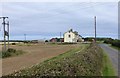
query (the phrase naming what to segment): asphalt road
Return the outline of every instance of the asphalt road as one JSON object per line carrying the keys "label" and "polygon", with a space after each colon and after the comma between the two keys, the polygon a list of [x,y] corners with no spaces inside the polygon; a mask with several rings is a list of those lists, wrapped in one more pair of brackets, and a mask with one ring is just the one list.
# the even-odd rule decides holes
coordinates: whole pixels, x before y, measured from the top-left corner
{"label": "asphalt road", "polygon": [[[114,68],[117,76],[118,76],[118,50],[114,49],[110,47],[106,44],[99,44],[102,49],[107,53],[109,57],[111,62],[112,62]],[[120,73],[119,74],[120,76]]]}

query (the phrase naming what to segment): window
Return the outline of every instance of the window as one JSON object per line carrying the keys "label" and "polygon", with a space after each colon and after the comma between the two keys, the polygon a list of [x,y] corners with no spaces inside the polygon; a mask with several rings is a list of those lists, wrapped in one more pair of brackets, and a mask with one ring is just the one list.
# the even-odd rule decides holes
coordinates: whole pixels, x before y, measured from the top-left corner
{"label": "window", "polygon": [[72,35],[68,35],[69,39],[71,36]]}

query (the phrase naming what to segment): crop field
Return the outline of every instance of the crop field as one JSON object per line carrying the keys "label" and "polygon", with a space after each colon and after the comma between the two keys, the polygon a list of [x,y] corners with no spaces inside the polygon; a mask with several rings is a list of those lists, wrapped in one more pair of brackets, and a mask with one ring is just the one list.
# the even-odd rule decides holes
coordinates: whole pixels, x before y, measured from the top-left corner
{"label": "crop field", "polygon": [[59,45],[43,44],[31,44],[29,45],[25,44],[25,45],[23,44],[21,45],[10,45],[10,49],[11,48],[18,50],[22,50],[26,52],[27,53],[17,56],[15,56],[7,58],[2,59],[2,69],[3,67],[2,71],[2,75],[7,75],[14,72],[14,71],[18,71],[27,67],[30,67],[41,62],[45,61],[47,59],[54,57],[58,55],[66,52],[71,50],[75,48],[79,48],[78,47],[81,49],[84,48],[84,45],[82,44],[65,45]]}

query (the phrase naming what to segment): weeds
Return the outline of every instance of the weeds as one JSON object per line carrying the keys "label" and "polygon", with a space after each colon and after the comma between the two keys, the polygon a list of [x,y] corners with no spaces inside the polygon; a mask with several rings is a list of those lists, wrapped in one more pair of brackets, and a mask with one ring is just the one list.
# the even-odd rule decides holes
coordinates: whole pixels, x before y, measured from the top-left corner
{"label": "weeds", "polygon": [[26,53],[21,50],[17,50],[10,48],[6,51],[0,52],[0,56],[3,58],[11,57],[12,56],[16,56],[24,53]]}

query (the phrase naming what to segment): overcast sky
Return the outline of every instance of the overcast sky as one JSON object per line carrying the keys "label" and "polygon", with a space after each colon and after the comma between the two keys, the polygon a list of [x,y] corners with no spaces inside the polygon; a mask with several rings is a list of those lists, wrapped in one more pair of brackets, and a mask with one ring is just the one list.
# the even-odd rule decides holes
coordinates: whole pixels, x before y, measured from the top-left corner
{"label": "overcast sky", "polygon": [[[118,36],[118,3],[116,2],[93,2],[95,3],[88,2],[84,3],[86,2],[10,2],[8,3],[4,3],[0,4],[0,7],[2,7],[2,9],[0,9],[0,16],[7,16],[9,17],[10,25],[10,35],[11,35],[10,39],[24,39],[24,34],[27,34],[27,39],[48,39],[54,37],[59,37],[60,33],[61,31],[62,33],[62,34],[67,31],[71,28],[74,30],[80,32],[78,33],[84,37],[93,37],[94,35],[94,16],[97,16],[97,37],[108,37],[117,38]],[[2,24],[1,23],[2,20],[0,20],[0,36],[2,40],[3,33],[3,26],[1,29]]]}

